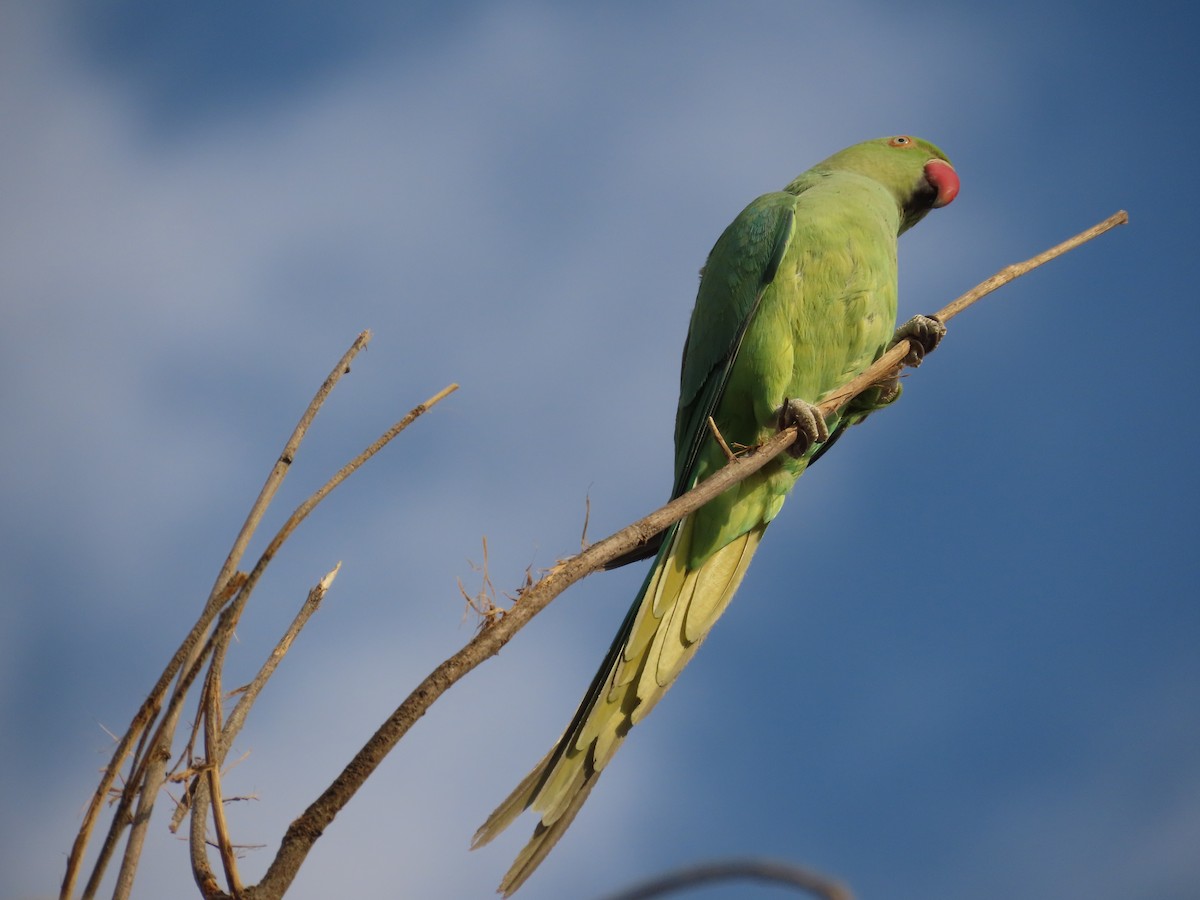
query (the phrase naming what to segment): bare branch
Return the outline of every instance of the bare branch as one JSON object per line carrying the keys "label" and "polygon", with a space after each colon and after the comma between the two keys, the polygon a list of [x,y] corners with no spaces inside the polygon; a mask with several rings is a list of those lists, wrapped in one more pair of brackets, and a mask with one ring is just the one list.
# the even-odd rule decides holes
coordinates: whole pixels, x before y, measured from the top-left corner
{"label": "bare branch", "polygon": [[[208,791],[219,853],[230,893],[237,900],[241,900],[242,886],[224,812],[220,779],[220,768],[227,748],[221,738],[223,712],[221,683],[222,667],[220,663],[233,632],[233,618],[228,607],[222,615],[215,637],[213,663],[209,668],[202,703],[205,709],[204,728],[206,767]],[[202,806],[193,807],[194,821],[198,821],[203,829],[204,814]],[[202,845],[198,854],[193,848],[193,860],[202,856],[207,864],[205,849]],[[196,875],[212,877],[206,864]]]}
{"label": "bare branch", "polygon": [[[1128,214],[1122,209],[1096,225],[1053,247],[1023,262],[1010,265],[963,294],[934,314],[933,318],[946,322],[980,299],[1021,276],[1117,226],[1128,223]],[[827,414],[843,405],[855,396],[874,384],[892,377],[903,368],[903,362],[915,345],[911,340],[905,339],[898,342],[868,369],[819,404],[822,411]]]}
{"label": "bare branch", "polygon": [[[223,715],[223,694],[222,683],[223,661],[236,626],[232,607],[226,607],[222,612],[213,635],[213,652],[199,703],[203,727],[204,747],[204,764],[202,772],[208,793],[193,784],[193,796],[191,840],[191,855],[196,882],[203,889],[205,885],[215,886],[216,882],[207,859],[205,827],[207,804],[211,805],[217,846],[228,885],[233,896],[240,899],[241,884],[224,814],[220,772],[226,750],[221,738]],[[218,896],[215,890],[204,896]]]}
{"label": "bare branch", "polygon": [[[303,605],[252,681],[233,693],[240,693],[240,699],[222,728],[219,756],[214,756],[211,750],[206,750],[206,757],[209,762],[219,767],[224,765],[225,758],[242,726],[251,707],[282,660],[300,631],[319,607],[341,567],[340,562],[310,590]],[[193,772],[171,778],[190,781],[186,791],[178,802],[169,827],[174,832],[192,805],[192,800],[198,787],[197,782],[204,772]],[[196,729],[206,720],[203,704],[198,711]]]}
{"label": "bare branch", "polygon": [[753,880],[795,887],[825,900],[853,900],[853,895],[847,887],[818,873],[790,863],[770,860],[735,860],[699,864],[657,877],[608,897],[604,900],[647,900],[692,887],[730,880]]}
{"label": "bare branch", "polygon": [[707,417],[707,423],[711,433],[721,448],[727,460],[731,461],[737,457],[727,443],[720,431],[713,417],[711,415]]}
{"label": "bare branch", "polygon": [[[313,845],[393,747],[445,691],[482,662],[499,651],[521,628],[566,588],[648,540],[758,470],[797,440],[797,429],[793,426],[780,432],[745,456],[736,458],[692,489],[659,509],[553,567],[543,578],[519,593],[518,601],[505,615],[432,671],[386,720],[324,792],[288,828],[276,856],[261,882],[246,892],[251,900],[283,897]],[[1122,211],[1085,232],[1025,262],[1009,267],[945,307],[936,317],[945,319],[955,316],[972,303],[1006,283],[1127,220]],[[867,387],[895,376],[910,351],[908,340],[902,340],[845,388],[818,406],[826,415],[842,406]]]}
{"label": "bare branch", "polygon": [[334,367],[314,396],[293,431],[250,511],[219,574],[213,591],[214,595],[220,592],[239,564],[247,546],[294,459],[301,443],[321,407],[342,376],[350,371],[351,362],[369,343],[372,333],[364,329]]}
{"label": "bare branch", "polygon": [[982,283],[953,301],[936,314],[936,318],[947,321],[987,294],[1061,255],[1120,225],[1127,224],[1129,220],[1128,213],[1123,209],[1103,221],[1024,262],[1010,265]]}
{"label": "bare branch", "polygon": [[223,728],[221,742],[223,753],[228,753],[234,738],[240,730],[251,707],[280,663],[298,634],[319,607],[340,570],[341,564],[340,560],[309,592],[304,603],[292,622],[250,684],[242,691],[240,699]]}

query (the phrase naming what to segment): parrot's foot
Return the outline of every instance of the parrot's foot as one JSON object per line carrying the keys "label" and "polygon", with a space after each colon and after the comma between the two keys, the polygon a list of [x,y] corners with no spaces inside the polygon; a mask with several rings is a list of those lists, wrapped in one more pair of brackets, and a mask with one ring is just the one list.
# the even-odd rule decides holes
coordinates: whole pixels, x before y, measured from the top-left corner
{"label": "parrot's foot", "polygon": [[903,388],[898,377],[880,383],[876,386],[879,392],[876,397],[874,405],[879,408],[889,405],[899,398]]}
{"label": "parrot's foot", "polygon": [[795,459],[803,456],[814,443],[819,443],[829,440],[830,433],[822,413],[817,406],[801,399],[786,399],[779,412],[780,429],[796,426],[798,433],[797,440],[786,449]]}
{"label": "parrot's foot", "polygon": [[919,366],[926,355],[936,349],[947,330],[945,325],[935,317],[916,315],[899,327],[896,331],[892,342],[893,346],[903,339],[910,339],[910,351],[903,364],[914,367]]}

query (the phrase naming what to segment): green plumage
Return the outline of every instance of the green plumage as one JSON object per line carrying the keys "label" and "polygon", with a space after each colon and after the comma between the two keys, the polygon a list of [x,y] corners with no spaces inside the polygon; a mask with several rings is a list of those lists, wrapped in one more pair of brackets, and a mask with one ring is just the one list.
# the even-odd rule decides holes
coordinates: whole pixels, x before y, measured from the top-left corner
{"label": "green plumage", "polygon": [[[684,350],[676,428],[675,496],[679,495],[723,466],[728,460],[706,423],[710,415],[729,446],[756,446],[779,429],[784,404],[797,400],[815,404],[867,367],[892,341],[897,309],[896,237],[935,207],[950,202],[958,190],[957,178],[938,147],[903,135],[866,142],[842,151],[799,176],[782,191],[765,195],[749,204],[717,240],[704,268]],[[820,445],[814,443],[798,456],[784,454],[667,531],[646,580],[572,722],[552,750],[476,833],[473,847],[486,843],[529,807],[542,814],[533,836],[499,886],[506,896],[523,883],[570,824],[602,770],[628,732],[657,703],[732,598],[763,533]],[[866,416],[876,394],[827,421],[831,433]]]}

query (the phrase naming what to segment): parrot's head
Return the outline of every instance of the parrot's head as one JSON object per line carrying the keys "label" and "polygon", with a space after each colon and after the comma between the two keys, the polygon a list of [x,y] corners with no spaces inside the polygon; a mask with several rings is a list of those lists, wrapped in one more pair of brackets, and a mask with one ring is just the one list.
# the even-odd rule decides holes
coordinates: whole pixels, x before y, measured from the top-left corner
{"label": "parrot's head", "polygon": [[943,152],[935,144],[907,135],[899,135],[863,142],[841,151],[814,168],[829,171],[851,171],[871,178],[887,188],[896,199],[901,211],[900,234],[914,225],[932,209],[944,206],[952,202],[959,192],[959,180],[956,172]]}

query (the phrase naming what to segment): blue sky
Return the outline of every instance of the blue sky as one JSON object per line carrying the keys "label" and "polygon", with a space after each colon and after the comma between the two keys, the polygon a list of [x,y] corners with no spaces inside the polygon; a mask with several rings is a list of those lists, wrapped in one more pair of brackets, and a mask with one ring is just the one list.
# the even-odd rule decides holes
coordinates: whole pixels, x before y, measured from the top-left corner
{"label": "blue sky", "polygon": [[[316,579],[342,560],[338,582],[256,708],[225,786],[260,798],[230,811],[238,841],[269,845],[244,859],[246,880],[256,881],[284,829],[423,675],[470,636],[457,590],[487,537],[492,577],[502,591],[577,548],[587,498],[595,538],[655,507],[669,491],[677,366],[700,264],[715,238],[745,203],[850,142],[905,131],[938,142],[958,167],[963,193],[901,241],[901,315],[932,311],[995,271],[1127,207],[1132,224],[1022,279],[963,315],[897,405],[850,435],[804,479],[772,528],[736,601],[666,701],[630,737],[571,830],[521,897],[594,897],[687,861],[746,854],[785,857],[842,877],[864,898],[1195,897],[1200,881],[1200,611],[1196,595],[1195,219],[1196,24],[1182,9],[1102,4],[797,3],[754,0],[734,4],[370,3],[5,3],[0,18],[0,562],[7,583],[0,606],[0,898],[52,896],[81,813],[110,747],[195,614],[262,479],[313,389],[361,328],[375,338],[316,422],[266,529],[395,418],[451,380],[463,388],[339,490],[278,557],[242,624],[226,683],[249,677]],[[588,579],[433,707],[322,838],[294,885],[294,897],[487,897],[533,824],[523,821],[488,849],[468,854],[469,835],[565,726],[643,575],[638,567]],[[137,897],[188,896],[186,848],[161,821],[154,829]],[[719,896],[767,897],[770,890],[746,887]]]}

